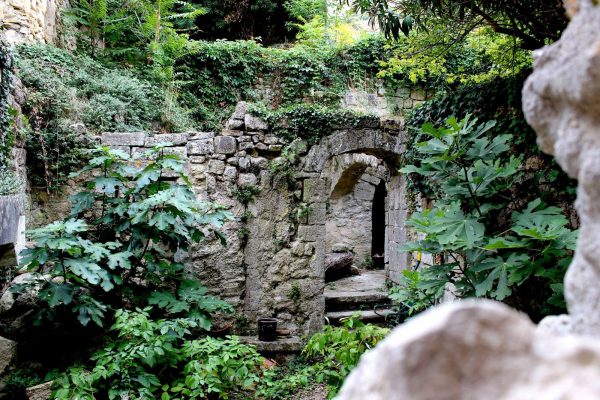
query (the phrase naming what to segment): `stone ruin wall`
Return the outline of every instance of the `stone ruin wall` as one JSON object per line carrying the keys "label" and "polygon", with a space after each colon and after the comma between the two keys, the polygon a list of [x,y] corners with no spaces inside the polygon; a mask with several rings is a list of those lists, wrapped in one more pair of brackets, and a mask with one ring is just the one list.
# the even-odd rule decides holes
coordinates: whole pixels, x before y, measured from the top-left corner
{"label": "stone ruin wall", "polygon": [[[236,219],[226,223],[222,230],[228,242],[224,248],[214,236],[194,249],[188,256],[188,265],[213,292],[229,302],[254,326],[253,321],[260,316],[277,316],[282,327],[297,335],[313,332],[322,327],[324,312],[324,260],[329,248],[327,239],[332,218],[344,220],[345,214],[339,216],[331,195],[350,174],[354,177],[347,197],[351,203],[361,196],[363,202],[359,209],[364,211],[353,217],[371,220],[371,209],[366,207],[374,192],[374,182],[385,181],[388,192],[386,203],[386,263],[391,279],[396,279],[400,271],[408,266],[408,257],[397,250],[404,241],[404,219],[407,213],[402,178],[397,175],[397,161],[404,148],[403,133],[398,124],[391,130],[377,120],[365,119],[358,127],[342,126],[310,148],[304,141],[295,141],[292,145],[299,156],[291,178],[279,177],[271,171],[270,164],[281,156],[284,146],[283,140],[270,133],[267,124],[247,113],[245,103],[240,103],[225,129],[221,133],[195,132],[178,134],[104,133],[102,143],[133,155],[160,142],[171,142],[175,146],[170,150],[184,157],[194,189],[199,198],[225,205]],[[250,185],[258,187],[259,192],[246,208],[235,195],[236,190]],[[362,253],[370,230],[351,239],[358,240],[343,249]],[[247,210],[251,216],[245,223],[240,219]],[[345,232],[355,230],[356,226],[350,225]],[[246,239],[240,234],[248,231]]]}

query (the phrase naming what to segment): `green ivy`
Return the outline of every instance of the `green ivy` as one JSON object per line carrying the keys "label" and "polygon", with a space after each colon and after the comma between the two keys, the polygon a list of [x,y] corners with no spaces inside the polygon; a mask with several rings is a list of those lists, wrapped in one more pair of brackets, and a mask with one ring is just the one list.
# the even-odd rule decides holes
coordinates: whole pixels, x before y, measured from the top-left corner
{"label": "green ivy", "polygon": [[[335,49],[330,47],[308,48],[301,46],[296,46],[289,48],[267,48],[254,41],[224,41],[208,42],[200,41],[192,43],[190,54],[183,58],[176,67],[178,79],[181,83],[181,99],[190,109],[194,109],[194,118],[206,128],[213,129],[229,116],[235,103],[240,100],[256,101],[261,100],[270,102],[269,108],[277,108],[298,104],[304,100],[310,103],[333,106],[338,104],[345,89],[350,84],[361,85],[369,81],[374,81],[378,68],[378,62],[384,55],[384,43],[381,38],[373,37],[358,42],[353,46],[342,49]],[[256,89],[261,86],[272,91],[266,100]]]}
{"label": "green ivy", "polygon": [[8,98],[10,94],[13,69],[13,58],[9,46],[4,41],[0,40],[0,169],[8,167],[10,160],[12,148],[10,141],[10,131],[11,117],[9,114]]}
{"label": "green ivy", "polygon": [[379,126],[379,118],[371,115],[365,115],[346,110],[314,104],[297,104],[279,108],[275,110],[269,110],[263,105],[258,104],[251,107],[250,112],[266,121],[273,133],[290,143],[298,139],[305,140],[310,146],[318,143],[320,139],[331,134],[335,129]]}

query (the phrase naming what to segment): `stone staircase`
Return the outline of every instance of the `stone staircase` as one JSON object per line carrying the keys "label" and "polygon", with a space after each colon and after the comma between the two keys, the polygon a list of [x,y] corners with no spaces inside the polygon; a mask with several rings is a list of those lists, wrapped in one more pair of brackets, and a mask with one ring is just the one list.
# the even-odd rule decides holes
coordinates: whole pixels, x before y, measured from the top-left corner
{"label": "stone staircase", "polygon": [[329,324],[338,325],[344,320],[358,313],[362,322],[384,324],[388,318],[393,314],[387,294],[387,290],[384,271],[362,271],[360,275],[352,276],[328,283],[325,290],[325,304],[326,318]]}

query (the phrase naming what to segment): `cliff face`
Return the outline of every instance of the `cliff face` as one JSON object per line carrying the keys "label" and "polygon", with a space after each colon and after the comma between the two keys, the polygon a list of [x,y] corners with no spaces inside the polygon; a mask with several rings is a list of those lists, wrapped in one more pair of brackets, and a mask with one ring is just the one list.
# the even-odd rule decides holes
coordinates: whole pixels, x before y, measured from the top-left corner
{"label": "cliff face", "polygon": [[63,0],[3,0],[0,4],[0,28],[4,34],[6,41],[12,44],[35,41],[47,43],[52,43],[56,37],[58,14],[59,9],[67,1]]}

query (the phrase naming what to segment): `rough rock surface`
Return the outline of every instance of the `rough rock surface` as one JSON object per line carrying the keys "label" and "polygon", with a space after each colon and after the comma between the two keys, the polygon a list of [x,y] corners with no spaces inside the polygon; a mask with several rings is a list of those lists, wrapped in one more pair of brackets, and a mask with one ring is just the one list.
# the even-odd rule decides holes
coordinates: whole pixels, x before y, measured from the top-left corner
{"label": "rough rock surface", "polygon": [[539,331],[529,319],[502,304],[489,301],[469,301],[448,304],[425,313],[399,327],[373,350],[366,354],[347,380],[339,396],[339,400],[495,400],[600,399],[600,342],[589,340],[584,341],[571,336],[555,336]]}
{"label": "rough rock surface", "polygon": [[59,10],[66,1],[64,0],[4,0],[0,2],[0,21],[2,28],[9,43],[16,43],[38,41],[50,43],[55,39]]}
{"label": "rough rock surface", "polygon": [[546,323],[544,327],[556,326],[558,332],[568,331],[596,336],[600,335],[600,239],[600,144],[600,56],[600,8],[591,0],[571,1],[570,13],[573,19],[559,41],[535,53],[534,73],[528,79],[523,92],[523,106],[528,121],[538,134],[538,142],[543,151],[554,155],[557,161],[568,174],[579,181],[577,201],[576,205],[581,221],[580,235],[575,256],[565,278],[565,293],[570,319],[557,324]]}
{"label": "rough rock surface", "polygon": [[0,376],[12,362],[16,356],[17,347],[17,343],[13,341],[0,336]]}
{"label": "rough rock surface", "polygon": [[43,383],[26,389],[26,393],[28,400],[50,400],[52,393],[52,388],[53,381]]}
{"label": "rough rock surface", "polygon": [[325,256],[325,271],[332,270],[338,270],[347,268],[351,268],[354,259],[354,255],[350,252],[345,253],[330,253]]}

